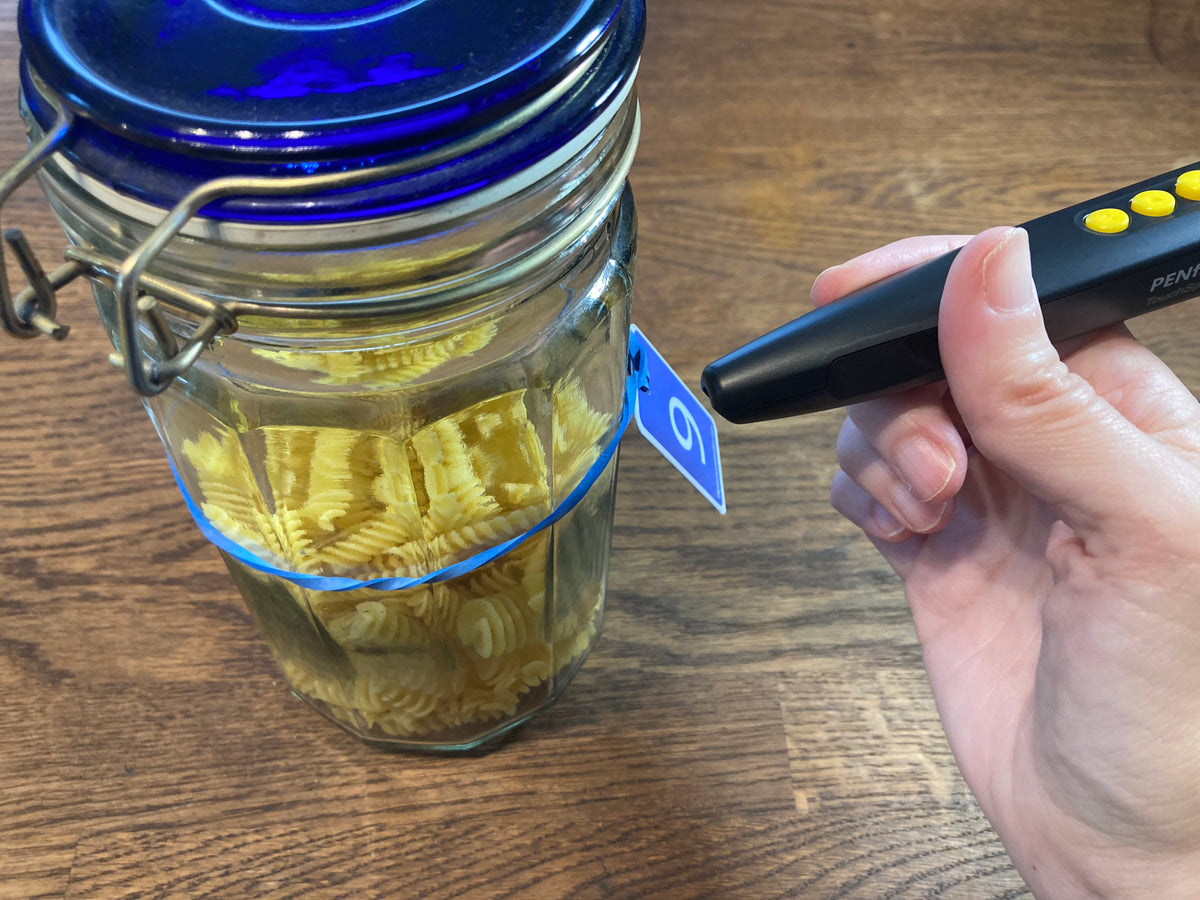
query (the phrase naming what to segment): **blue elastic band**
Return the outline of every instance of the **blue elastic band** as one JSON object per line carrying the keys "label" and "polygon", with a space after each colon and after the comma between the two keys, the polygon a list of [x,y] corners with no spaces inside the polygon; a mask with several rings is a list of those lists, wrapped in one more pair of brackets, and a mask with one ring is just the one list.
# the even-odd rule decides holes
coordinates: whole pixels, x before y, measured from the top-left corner
{"label": "blue elastic band", "polygon": [[323,591],[347,591],[367,588],[382,591],[398,591],[426,584],[451,580],[481,567],[504,555],[530,538],[555,524],[576,507],[608,465],[615,454],[620,441],[633,416],[638,391],[647,389],[647,373],[643,355],[632,334],[622,415],[614,435],[575,487],[549,515],[524,532],[459,562],[417,578],[395,576],[364,580],[345,577],[304,574],[278,568],[230,539],[214,527],[193,499],[172,462],[171,468],[186,505],[201,532],[212,543],[227,554],[261,572],[282,578],[307,589]]}

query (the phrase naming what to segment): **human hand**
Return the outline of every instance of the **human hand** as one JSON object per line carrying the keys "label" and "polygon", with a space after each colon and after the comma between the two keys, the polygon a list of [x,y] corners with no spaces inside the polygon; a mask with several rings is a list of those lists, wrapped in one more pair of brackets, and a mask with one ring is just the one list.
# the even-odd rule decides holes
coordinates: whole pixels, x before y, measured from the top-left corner
{"label": "human hand", "polygon": [[864,530],[904,583],[937,706],[960,770],[1023,876],[1038,898],[1193,898],[1200,895],[1200,405],[1164,364],[1118,325],[1055,350],[1046,336],[1029,269],[1027,235],[1020,229],[993,229],[975,237],[911,238],[822,273],[812,290],[818,305],[965,242],[948,276],[940,311],[938,336],[947,381],[851,407],[841,433],[831,499],[836,509]]}

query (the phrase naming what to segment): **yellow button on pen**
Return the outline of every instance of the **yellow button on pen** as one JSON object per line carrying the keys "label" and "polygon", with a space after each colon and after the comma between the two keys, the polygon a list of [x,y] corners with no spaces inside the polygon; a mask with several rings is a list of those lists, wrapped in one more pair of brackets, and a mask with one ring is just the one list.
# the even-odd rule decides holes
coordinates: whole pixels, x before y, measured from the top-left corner
{"label": "yellow button on pen", "polygon": [[1132,198],[1131,205],[1132,210],[1141,215],[1153,217],[1161,217],[1169,215],[1175,211],[1175,196],[1167,191],[1157,190],[1147,190],[1139,193]]}
{"label": "yellow button on pen", "polygon": [[1115,208],[1106,208],[1093,211],[1084,218],[1083,223],[1089,230],[1100,233],[1110,234],[1122,232],[1127,229],[1130,223],[1130,216],[1124,210]]}
{"label": "yellow button on pen", "polygon": [[1175,186],[1175,191],[1180,197],[1191,200],[1196,200],[1200,201],[1200,170],[1191,170],[1180,175]]}

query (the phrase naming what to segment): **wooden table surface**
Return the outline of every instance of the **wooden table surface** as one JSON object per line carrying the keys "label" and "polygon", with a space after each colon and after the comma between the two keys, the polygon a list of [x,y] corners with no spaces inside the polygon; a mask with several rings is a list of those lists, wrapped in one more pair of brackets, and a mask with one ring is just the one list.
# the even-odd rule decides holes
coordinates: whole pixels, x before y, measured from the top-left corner
{"label": "wooden table surface", "polygon": [[[0,897],[1016,898],[1029,896],[955,769],[934,711],[900,585],[866,541],[827,507],[839,413],[721,430],[729,513],[718,517],[634,431],[624,439],[606,632],[564,699],[492,752],[462,759],[389,754],[358,744],[287,693],[218,557],[192,525],[140,402],[106,361],[107,348],[85,288],[67,291],[61,315],[74,328],[67,342],[0,340]],[[652,0],[640,82],[645,131],[632,179],[642,221],[635,319],[692,384],[708,361],[809,308],[808,288],[820,269],[897,237],[1013,223],[1200,158],[1200,2],[1187,0]],[[1193,385],[1200,386],[1200,312],[1185,303],[1137,323],[1135,330]],[[0,160],[16,159],[24,139],[15,108],[17,43],[12,0],[0,8]],[[56,260],[64,242],[35,189],[26,189],[4,211],[5,226],[21,225],[44,260]]]}

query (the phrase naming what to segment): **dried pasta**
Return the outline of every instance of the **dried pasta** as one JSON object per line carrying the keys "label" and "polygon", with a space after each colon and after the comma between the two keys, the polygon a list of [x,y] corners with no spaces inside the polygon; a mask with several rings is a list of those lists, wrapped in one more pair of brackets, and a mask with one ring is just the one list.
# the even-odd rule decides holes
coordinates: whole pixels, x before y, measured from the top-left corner
{"label": "dried pasta", "polygon": [[473,328],[457,332],[435,340],[377,348],[329,351],[298,351],[287,349],[276,350],[263,348],[256,349],[254,354],[290,368],[320,373],[317,383],[332,385],[358,385],[366,378],[378,384],[395,384],[411,382],[427,374],[452,359],[470,356],[488,345],[496,334],[495,323],[487,322]]}
{"label": "dried pasta", "polygon": [[[305,425],[270,425],[244,433],[204,433],[183,444],[203,513],[223,534],[292,571],[366,578],[419,575],[446,566],[524,532],[542,519],[593,463],[614,417],[592,408],[581,380],[567,377],[551,394],[551,429],[543,440],[528,412],[535,388],[520,389],[492,397],[404,435]],[[451,580],[398,591],[314,592],[272,575],[250,574],[283,590],[336,652],[340,667],[336,675],[304,654],[275,652],[293,688],[318,704],[329,714],[384,738],[416,739],[514,715],[524,699],[586,653],[600,625],[602,573],[580,573],[561,598],[548,582],[556,542],[545,530],[485,566]],[[274,361],[317,371],[334,383],[370,377],[412,378],[444,358],[470,352],[492,336],[479,330],[413,352],[292,355],[272,350]],[[584,528],[588,511],[582,505],[563,520],[562,527],[578,516]]]}

